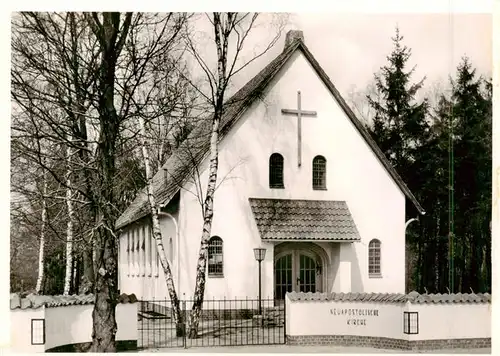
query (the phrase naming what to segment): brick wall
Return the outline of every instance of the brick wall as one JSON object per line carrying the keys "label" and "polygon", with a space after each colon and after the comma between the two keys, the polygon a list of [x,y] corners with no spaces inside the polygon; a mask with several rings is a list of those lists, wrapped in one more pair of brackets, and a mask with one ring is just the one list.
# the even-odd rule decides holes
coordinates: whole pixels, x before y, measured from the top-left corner
{"label": "brick wall", "polygon": [[291,345],[324,345],[368,347],[386,349],[413,350],[437,350],[442,349],[471,348],[491,348],[491,338],[432,340],[427,340],[411,341],[399,339],[377,337],[346,335],[318,335],[296,336],[287,335],[286,342]]}

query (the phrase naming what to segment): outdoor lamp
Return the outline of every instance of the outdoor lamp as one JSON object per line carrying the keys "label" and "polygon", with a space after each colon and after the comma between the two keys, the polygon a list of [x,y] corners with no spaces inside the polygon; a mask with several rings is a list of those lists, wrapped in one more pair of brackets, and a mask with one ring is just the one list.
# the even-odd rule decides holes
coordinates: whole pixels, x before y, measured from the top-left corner
{"label": "outdoor lamp", "polygon": [[261,298],[261,263],[264,259],[265,258],[266,250],[265,248],[254,248],[254,254],[255,258],[258,262],[259,270],[259,300],[258,298],[259,315],[263,314],[262,313]]}
{"label": "outdoor lamp", "polygon": [[254,248],[254,253],[255,259],[259,262],[263,261],[265,258],[266,253],[266,249],[264,248]]}

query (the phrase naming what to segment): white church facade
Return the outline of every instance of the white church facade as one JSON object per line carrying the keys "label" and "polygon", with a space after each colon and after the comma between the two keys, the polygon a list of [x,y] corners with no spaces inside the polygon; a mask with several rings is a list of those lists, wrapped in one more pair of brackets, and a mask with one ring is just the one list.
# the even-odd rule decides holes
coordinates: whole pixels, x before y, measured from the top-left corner
{"label": "white church facade", "polygon": [[[253,249],[259,246],[267,250],[262,264],[262,297],[282,300],[286,291],[323,292],[372,292],[405,293],[405,212],[408,201],[419,215],[425,212],[347,105],[306,46],[300,31],[289,31],[283,52],[229,100],[230,105],[222,120],[219,153],[218,187],[214,198],[214,213],[208,257],[205,299],[257,298],[258,292],[258,266]],[[207,142],[209,136],[205,135],[194,149],[197,166],[195,170],[184,151],[174,152],[154,179],[155,194],[161,207],[160,219],[163,238],[179,298],[191,299],[194,293],[196,269],[203,220],[196,184],[188,177],[190,172],[200,172],[201,186],[205,190],[208,171]],[[168,299],[166,284],[151,235],[147,199],[143,191],[119,219],[116,227],[120,229],[119,252],[119,288],[122,293],[135,293],[139,299]],[[205,129],[201,128],[191,134],[198,135]]]}

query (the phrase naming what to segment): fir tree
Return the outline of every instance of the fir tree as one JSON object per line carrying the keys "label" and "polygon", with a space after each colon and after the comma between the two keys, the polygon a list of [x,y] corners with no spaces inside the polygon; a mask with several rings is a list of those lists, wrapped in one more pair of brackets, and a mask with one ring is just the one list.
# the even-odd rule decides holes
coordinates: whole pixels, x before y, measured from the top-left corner
{"label": "fir tree", "polygon": [[375,112],[371,134],[389,160],[400,172],[404,176],[409,164],[415,160],[415,153],[425,140],[428,129],[425,119],[428,108],[426,99],[418,104],[415,99],[418,91],[422,88],[425,78],[416,83],[411,83],[411,77],[415,69],[407,70],[407,63],[411,56],[411,49],[402,44],[403,38],[396,27],[396,35],[392,39],[394,46],[393,50],[387,58],[388,64],[381,68],[381,73],[375,75],[377,95],[367,97],[370,105]]}

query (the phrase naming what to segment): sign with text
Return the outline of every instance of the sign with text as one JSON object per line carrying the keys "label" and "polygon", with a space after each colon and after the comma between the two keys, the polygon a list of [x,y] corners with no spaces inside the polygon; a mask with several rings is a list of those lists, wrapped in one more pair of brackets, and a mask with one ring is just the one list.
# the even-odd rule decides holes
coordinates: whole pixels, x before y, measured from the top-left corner
{"label": "sign with text", "polygon": [[379,309],[372,309],[350,308],[330,308],[330,314],[334,316],[347,316],[346,323],[347,325],[358,326],[366,326],[367,318],[378,317],[379,315]]}

